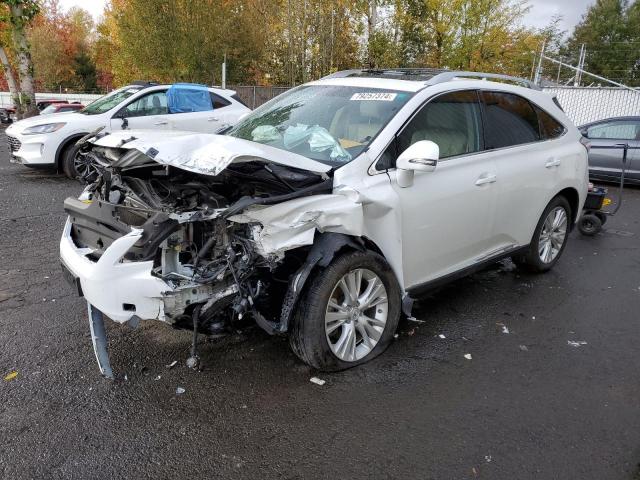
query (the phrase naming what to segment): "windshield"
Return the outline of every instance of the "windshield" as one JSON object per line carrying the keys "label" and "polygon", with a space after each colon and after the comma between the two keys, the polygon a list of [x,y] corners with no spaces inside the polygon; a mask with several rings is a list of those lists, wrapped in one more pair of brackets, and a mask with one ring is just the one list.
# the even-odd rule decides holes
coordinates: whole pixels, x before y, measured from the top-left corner
{"label": "windshield", "polygon": [[81,113],[88,115],[102,114],[110,110],[132,95],[140,91],[142,87],[125,87],[123,88],[112,92],[98,99],[79,111]]}
{"label": "windshield", "polygon": [[52,104],[44,108],[40,113],[40,115],[55,113],[58,105]]}
{"label": "windshield", "polygon": [[412,93],[381,89],[323,85],[312,85],[299,87],[281,95],[257,109],[227,133],[231,136],[265,144],[307,157],[334,166],[339,166],[349,162],[363,151],[412,95]]}

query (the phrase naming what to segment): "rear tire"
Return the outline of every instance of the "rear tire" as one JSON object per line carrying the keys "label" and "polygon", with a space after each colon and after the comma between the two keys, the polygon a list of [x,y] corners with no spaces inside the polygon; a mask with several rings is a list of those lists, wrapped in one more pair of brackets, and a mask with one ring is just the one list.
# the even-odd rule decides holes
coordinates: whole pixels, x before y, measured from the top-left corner
{"label": "rear tire", "polygon": [[561,256],[566,246],[569,232],[569,223],[572,217],[571,207],[567,199],[563,196],[556,196],[548,205],[544,211],[537,225],[527,253],[521,256],[513,258],[514,263],[534,272],[545,272],[553,268]]}
{"label": "rear tire", "polygon": [[317,369],[325,371],[338,371],[353,367],[373,359],[385,350],[391,342],[399,321],[401,310],[401,294],[395,275],[383,257],[373,252],[350,252],[338,257],[326,268],[318,272],[303,295],[293,317],[290,332],[290,344],[293,351],[302,361]]}

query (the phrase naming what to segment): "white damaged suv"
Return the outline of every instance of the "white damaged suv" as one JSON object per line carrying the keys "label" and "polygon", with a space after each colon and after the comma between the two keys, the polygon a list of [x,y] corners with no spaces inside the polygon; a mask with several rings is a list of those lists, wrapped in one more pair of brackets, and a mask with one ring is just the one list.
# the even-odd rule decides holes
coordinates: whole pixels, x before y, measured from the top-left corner
{"label": "white damaged suv", "polygon": [[298,87],[265,104],[222,135],[170,132],[126,131],[100,134],[85,140],[80,151],[96,169],[80,199],[65,200],[68,218],[59,248],[66,276],[87,300],[94,346],[102,374],[113,376],[107,353],[102,314],[119,323],[155,320],[195,331],[190,365],[197,365],[196,332],[218,335],[255,323],[271,334],[288,334],[293,351],[311,366],[332,372],[359,364],[378,356],[391,342],[402,312],[409,315],[413,298],[434,287],[508,256],[531,270],[542,272],[554,267],[566,246],[568,235],[580,213],[587,191],[587,151],[580,134],[553,99],[525,80],[490,74],[426,70],[345,71]]}

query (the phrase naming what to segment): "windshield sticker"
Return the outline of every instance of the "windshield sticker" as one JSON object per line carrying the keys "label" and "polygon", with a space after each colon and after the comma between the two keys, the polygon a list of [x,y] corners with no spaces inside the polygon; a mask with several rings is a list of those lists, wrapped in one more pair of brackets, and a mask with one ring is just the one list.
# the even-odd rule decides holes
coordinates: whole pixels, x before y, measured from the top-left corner
{"label": "windshield sticker", "polygon": [[354,93],[350,99],[352,101],[382,101],[391,102],[395,99],[397,95],[396,93],[378,92],[362,92],[362,93]]}

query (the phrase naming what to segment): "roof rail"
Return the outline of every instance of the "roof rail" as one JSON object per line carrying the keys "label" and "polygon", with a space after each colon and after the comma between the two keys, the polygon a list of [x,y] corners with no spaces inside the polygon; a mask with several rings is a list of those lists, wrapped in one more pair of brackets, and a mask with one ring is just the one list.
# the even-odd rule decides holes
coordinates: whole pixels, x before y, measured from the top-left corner
{"label": "roof rail", "polygon": [[435,84],[452,81],[458,78],[465,78],[487,80],[500,80],[515,83],[530,89],[541,90],[541,88],[533,82],[524,78],[500,74],[478,72],[458,71],[444,71],[428,81],[429,84]]}
{"label": "roof rail", "polygon": [[500,80],[517,84],[531,89],[540,90],[542,89],[532,81],[522,78],[513,76],[498,74],[478,72],[460,71],[454,71],[445,69],[427,68],[390,68],[388,69],[356,69],[340,71],[324,77],[322,79],[354,77],[385,78],[397,79],[413,81],[422,81],[429,85],[452,81],[459,78],[463,78],[487,80]]}

